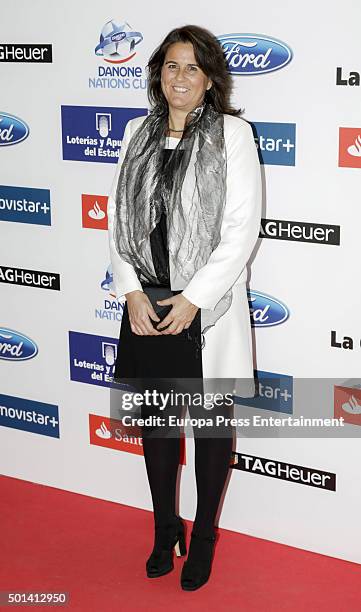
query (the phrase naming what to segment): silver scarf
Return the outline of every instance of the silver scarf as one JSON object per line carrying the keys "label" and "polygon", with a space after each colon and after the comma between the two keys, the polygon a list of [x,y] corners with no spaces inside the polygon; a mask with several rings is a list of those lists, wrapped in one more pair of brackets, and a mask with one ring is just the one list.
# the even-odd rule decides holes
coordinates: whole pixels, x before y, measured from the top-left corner
{"label": "silver scarf", "polygon": [[[197,271],[206,264],[212,252],[220,242],[220,232],[226,198],[226,183],[227,163],[224,136],[224,118],[222,113],[218,113],[209,103],[204,102],[187,115],[185,130],[182,137],[163,168],[162,150],[165,148],[169,114],[154,108],[135,132],[130,140],[121,168],[116,191],[116,207],[113,236],[118,255],[134,267],[140,282],[159,284],[153,264],[149,235],[160,219],[163,200],[167,215],[167,230],[172,289],[184,289]],[[202,335],[230,308],[232,300],[232,288],[224,295],[213,310],[201,308]],[[173,153],[183,151],[181,158]]]}

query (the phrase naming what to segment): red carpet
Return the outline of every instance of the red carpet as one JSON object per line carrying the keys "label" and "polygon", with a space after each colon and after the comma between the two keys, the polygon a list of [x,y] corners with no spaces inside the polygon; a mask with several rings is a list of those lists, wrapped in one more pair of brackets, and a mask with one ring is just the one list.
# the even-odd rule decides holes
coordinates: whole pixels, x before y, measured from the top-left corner
{"label": "red carpet", "polygon": [[[144,565],[153,545],[152,513],[11,478],[0,477],[1,549],[0,590],[55,592],[66,591],[70,592],[70,604],[56,609],[100,612],[154,610],[190,611],[197,610],[277,612],[283,611],[352,612],[361,610],[361,566],[221,529],[210,582],[195,593],[182,592],[179,585],[179,577],[184,558],[175,559],[175,570],[166,576],[152,580],[146,578]],[[33,606],[29,609],[50,609],[46,606]],[[28,608],[11,606],[9,610],[23,610]]]}

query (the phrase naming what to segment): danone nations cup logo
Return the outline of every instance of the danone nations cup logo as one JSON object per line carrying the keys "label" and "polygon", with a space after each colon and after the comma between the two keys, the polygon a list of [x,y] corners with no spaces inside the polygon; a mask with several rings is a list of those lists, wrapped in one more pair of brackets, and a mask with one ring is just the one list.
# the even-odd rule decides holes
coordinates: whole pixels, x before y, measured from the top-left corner
{"label": "danone nations cup logo", "polygon": [[100,36],[100,41],[95,50],[95,55],[103,57],[104,61],[114,64],[125,63],[136,55],[135,47],[143,40],[143,35],[139,32],[133,30],[126,21],[120,24],[111,19],[103,26]]}
{"label": "danone nations cup logo", "polygon": [[[102,89],[134,89],[135,91],[146,90],[147,86],[147,80],[144,74],[144,65],[137,63],[137,58],[138,46],[143,40],[143,34],[135,30],[125,21],[120,23],[112,19],[105,24],[101,30],[100,39],[94,50],[95,56],[101,60],[97,66],[97,76],[89,76],[88,83],[89,88]],[[136,61],[131,61],[134,57]]]}

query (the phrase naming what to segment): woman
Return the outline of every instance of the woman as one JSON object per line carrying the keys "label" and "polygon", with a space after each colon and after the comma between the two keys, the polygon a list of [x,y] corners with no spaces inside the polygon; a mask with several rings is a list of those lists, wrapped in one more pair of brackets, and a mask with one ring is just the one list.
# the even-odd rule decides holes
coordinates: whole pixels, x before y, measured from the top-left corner
{"label": "woman", "polygon": [[[204,389],[203,383],[220,379],[231,379],[233,388],[240,396],[239,382],[253,380],[252,343],[246,287],[246,266],[258,236],[261,210],[261,182],[259,161],[250,125],[230,105],[231,80],[220,45],[210,32],[197,26],[185,26],[170,32],[149,59],[148,97],[153,107],[149,115],[130,120],[125,129],[119,161],[108,204],[109,243],[116,296],[126,298],[121,326],[114,380],[137,380],[141,388],[162,388],[164,379],[184,388],[184,381],[196,381],[194,386],[185,384],[186,389]],[[188,558],[182,569],[181,583],[183,590],[195,590],[207,582],[210,574],[215,539],[214,522],[230,464],[233,431],[226,425],[201,434],[194,427],[197,506]],[[142,428],[144,454],[154,509],[155,535],[154,547],[146,565],[148,577],[158,577],[173,569],[173,546],[178,554],[186,554],[184,526],[175,509],[176,480],[179,463],[179,427],[154,426]],[[187,406],[191,416],[203,417],[207,407]],[[227,404],[212,408],[212,416],[230,413]],[[157,407],[142,405],[142,416],[159,414]]]}

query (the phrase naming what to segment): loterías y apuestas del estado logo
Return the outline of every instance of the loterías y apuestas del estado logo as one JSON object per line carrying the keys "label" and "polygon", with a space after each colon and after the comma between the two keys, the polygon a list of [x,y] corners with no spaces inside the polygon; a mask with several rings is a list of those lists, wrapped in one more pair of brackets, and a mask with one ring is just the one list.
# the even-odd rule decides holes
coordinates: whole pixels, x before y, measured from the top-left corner
{"label": "loter\u00edas y apuestas del estado logo", "polygon": [[99,40],[94,49],[94,53],[98,61],[97,72],[96,76],[89,76],[88,83],[89,88],[106,89],[122,89],[145,90],[147,81],[144,72],[144,66],[139,64],[138,51],[138,46],[140,47],[143,40],[142,33],[131,27],[128,22],[118,22],[111,20],[105,24],[101,30]]}

